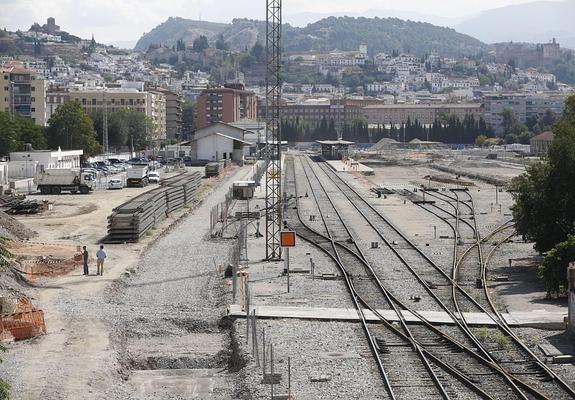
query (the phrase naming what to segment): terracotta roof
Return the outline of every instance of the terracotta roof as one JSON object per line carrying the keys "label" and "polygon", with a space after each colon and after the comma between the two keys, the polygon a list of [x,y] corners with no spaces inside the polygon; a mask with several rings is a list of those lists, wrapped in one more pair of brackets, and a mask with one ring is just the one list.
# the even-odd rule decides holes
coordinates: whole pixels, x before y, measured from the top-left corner
{"label": "terracotta roof", "polygon": [[18,65],[13,65],[0,69],[4,73],[11,73],[24,74],[28,74],[37,75],[32,71],[27,69],[22,66]]}
{"label": "terracotta roof", "polygon": [[552,141],[554,138],[554,133],[550,131],[546,131],[530,139],[530,142],[535,141]]}

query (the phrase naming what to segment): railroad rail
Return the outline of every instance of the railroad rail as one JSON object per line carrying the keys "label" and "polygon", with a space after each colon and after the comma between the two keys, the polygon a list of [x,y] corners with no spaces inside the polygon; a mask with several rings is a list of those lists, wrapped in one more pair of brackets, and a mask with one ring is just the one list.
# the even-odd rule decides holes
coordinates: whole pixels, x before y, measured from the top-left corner
{"label": "railroad rail", "polygon": [[[455,212],[451,212],[436,205],[444,213],[456,220],[454,222],[425,206],[419,206],[444,221],[451,228],[454,235],[453,275],[453,280],[461,284],[462,266],[463,262],[467,261],[476,264],[472,281],[479,283],[478,288],[473,288],[474,295],[460,296],[469,289],[470,285],[461,285],[461,291],[453,290],[453,300],[458,312],[467,311],[478,311],[487,314],[497,326],[494,330],[496,337],[504,336],[510,339],[510,344],[504,352],[490,344],[486,343],[486,349],[493,354],[499,364],[504,364],[509,373],[515,376],[523,376],[530,385],[535,386],[549,398],[563,398],[558,396],[565,395],[575,399],[575,391],[541,360],[537,356],[511,329],[497,308],[489,291],[487,276],[487,266],[495,251],[502,245],[513,237],[514,233],[507,236],[492,249],[486,259],[483,255],[483,245],[496,235],[515,228],[511,221],[506,221],[482,239],[477,224],[477,216],[472,196],[469,192],[465,192],[469,198],[467,202],[462,202],[457,191],[453,192],[454,197],[445,194],[441,195],[456,203]],[[459,237],[458,224],[461,220],[460,204],[464,204],[470,209],[472,218],[474,222],[475,242],[459,255],[458,249]],[[468,327],[470,333],[477,337],[480,330]],[[474,251],[478,256],[472,257]]]}
{"label": "railroad rail", "polygon": [[[420,357],[425,353],[429,365],[430,360],[437,365],[441,365],[440,370],[447,371],[453,376],[457,377],[458,382],[469,388],[481,398],[528,398],[521,390],[537,398],[547,398],[517,378],[510,376],[490,359],[477,354],[475,350],[467,347],[424,321],[424,332],[418,332],[405,324],[403,334],[409,334],[404,339],[409,341]],[[290,190],[295,200],[295,207],[291,203],[286,213],[291,226],[297,229],[303,238],[319,246],[335,260],[345,276],[351,293],[355,300],[362,299],[355,304],[363,304],[370,309],[369,304],[353,286],[355,282],[354,275],[348,274],[346,268],[361,266],[366,270],[363,274],[371,274],[373,280],[377,282],[382,294],[386,297],[386,301],[404,309],[408,309],[384,287],[351,237],[346,240],[345,236],[341,234],[341,220],[336,230],[339,240],[351,241],[356,248],[358,252],[344,252],[348,258],[343,259],[336,253],[346,246],[334,241],[333,237],[327,238],[310,229],[301,219],[299,214],[297,187],[292,159],[288,172],[288,181],[285,187]],[[316,173],[312,174],[313,168],[308,164],[308,171],[304,171],[311,186],[315,185],[313,192],[320,210],[325,207],[325,212],[337,214],[337,210]],[[475,379],[469,379],[468,375],[472,376],[473,371],[468,370],[463,373],[452,365],[457,365],[462,369],[462,353],[469,357],[466,359],[468,369],[472,363],[474,368],[481,367],[489,369],[487,373],[483,370]],[[444,347],[441,352],[435,347],[435,353],[429,349],[430,341],[439,340],[457,350],[449,352]],[[489,391],[502,390],[492,397],[476,385],[471,385],[474,381],[487,383]],[[327,218],[323,212],[322,217],[326,231],[330,231],[329,224],[333,222],[333,218]],[[370,339],[370,343],[377,343],[365,323],[364,328]],[[438,382],[437,373],[433,374],[426,368],[432,381]],[[495,376],[500,380],[496,382],[485,380],[488,375]],[[393,384],[386,375],[389,391],[393,394]],[[332,250],[321,245],[322,240],[326,245],[330,239]],[[384,361],[378,356],[378,364],[382,369]],[[356,276],[362,276],[362,271],[356,271]],[[402,332],[393,332],[401,338]],[[451,362],[445,362],[452,355]],[[449,394],[441,392],[443,397]],[[397,328],[390,326],[391,331]]]}

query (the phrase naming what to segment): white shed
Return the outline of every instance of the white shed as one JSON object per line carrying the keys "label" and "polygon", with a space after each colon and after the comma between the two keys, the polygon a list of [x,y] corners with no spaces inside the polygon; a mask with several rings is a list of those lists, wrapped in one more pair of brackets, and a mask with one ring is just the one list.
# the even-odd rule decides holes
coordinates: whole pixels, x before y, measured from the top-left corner
{"label": "white shed", "polygon": [[26,163],[27,162],[37,162],[38,168],[42,171],[49,169],[63,169],[80,168],[81,164],[81,158],[83,155],[83,150],[66,150],[64,151],[59,148],[55,151],[51,150],[41,150],[18,152],[11,152],[9,155],[11,162],[17,161]]}
{"label": "white shed", "polygon": [[250,147],[251,143],[245,141],[231,136],[216,132],[213,132],[196,140],[197,148],[197,160],[203,160],[216,161],[230,159],[233,161],[239,162],[243,161],[244,149],[245,145]]}

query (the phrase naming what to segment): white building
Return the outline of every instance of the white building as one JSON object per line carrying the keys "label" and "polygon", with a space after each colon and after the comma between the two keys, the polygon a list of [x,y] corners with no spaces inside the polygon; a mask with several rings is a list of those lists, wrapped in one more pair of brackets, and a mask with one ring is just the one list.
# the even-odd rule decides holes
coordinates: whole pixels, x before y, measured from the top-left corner
{"label": "white building", "polygon": [[81,164],[81,158],[83,155],[83,150],[75,150],[63,151],[59,148],[57,151],[49,150],[42,150],[18,152],[10,152],[9,157],[11,162],[17,162],[32,163],[37,162],[37,172],[44,171],[48,169],[57,169],[80,168]]}
{"label": "white building", "polygon": [[216,123],[196,131],[194,137],[194,142],[196,150],[196,159],[213,161],[226,160],[230,159],[237,162],[242,162],[245,154],[249,151],[249,147],[255,145],[244,140],[246,130],[224,123]]}

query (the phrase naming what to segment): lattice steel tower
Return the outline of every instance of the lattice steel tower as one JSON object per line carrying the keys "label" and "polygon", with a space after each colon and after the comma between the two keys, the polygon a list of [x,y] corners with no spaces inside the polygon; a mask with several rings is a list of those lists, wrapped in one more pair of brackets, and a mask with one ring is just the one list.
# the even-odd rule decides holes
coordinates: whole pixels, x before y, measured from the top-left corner
{"label": "lattice steel tower", "polygon": [[266,161],[267,165],[266,174],[266,256],[268,260],[281,260],[280,232],[282,227],[281,158],[281,121],[280,112],[281,90],[281,61],[282,9],[281,0],[266,0],[267,7],[266,16],[266,54],[267,62],[266,85]]}

